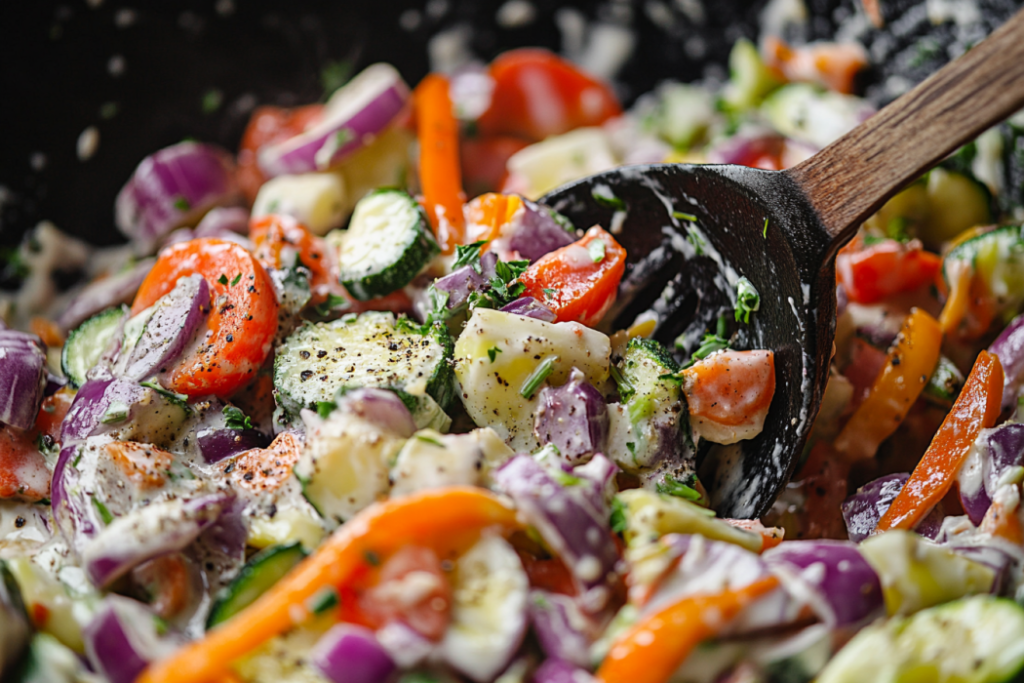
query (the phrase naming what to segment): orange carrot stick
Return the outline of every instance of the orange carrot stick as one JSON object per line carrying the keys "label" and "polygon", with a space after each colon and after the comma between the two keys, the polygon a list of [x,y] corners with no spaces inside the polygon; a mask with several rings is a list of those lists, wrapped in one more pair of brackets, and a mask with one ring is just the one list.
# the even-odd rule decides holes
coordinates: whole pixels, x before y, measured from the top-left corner
{"label": "orange carrot stick", "polygon": [[961,392],[926,452],[901,491],[878,523],[875,533],[895,528],[912,529],[949,491],[971,447],[981,430],[993,426],[1000,413],[1004,379],[1004,373],[998,357],[982,350],[972,369]]}
{"label": "orange carrot stick", "polygon": [[692,595],[672,604],[640,621],[615,642],[595,675],[603,683],[665,683],[698,644],[720,632],[722,628],[746,606],[778,586],[778,580],[771,575],[739,589],[710,595]]}
{"label": "orange carrot stick", "polygon": [[408,544],[441,545],[454,534],[496,526],[519,528],[515,512],[486,490],[473,487],[449,487],[425,492],[373,505],[342,526],[311,555],[251,605],[198,640],[183,647],[170,657],[154,663],[137,679],[137,683],[180,683],[214,680],[236,660],[272,638],[306,621],[311,615],[310,600],[325,588],[342,586],[365,561],[366,555],[383,557]]}
{"label": "orange carrot stick", "polygon": [[417,87],[414,94],[414,102],[420,151],[419,173],[426,211],[443,253],[450,254],[454,252],[455,246],[463,242],[464,232],[463,206],[465,198],[462,188],[458,143],[458,124],[453,113],[448,80],[440,74],[429,74]]}

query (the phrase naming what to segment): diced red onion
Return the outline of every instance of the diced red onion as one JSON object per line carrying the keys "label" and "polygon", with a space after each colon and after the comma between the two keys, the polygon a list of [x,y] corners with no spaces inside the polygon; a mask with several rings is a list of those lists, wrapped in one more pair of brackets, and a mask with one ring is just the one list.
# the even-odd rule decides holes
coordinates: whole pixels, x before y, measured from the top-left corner
{"label": "diced red onion", "polygon": [[531,591],[528,607],[528,615],[540,646],[548,657],[565,661],[583,667],[589,665],[589,652],[593,639],[592,634],[595,627],[591,618],[580,611],[574,599],[570,596],[538,590]]}
{"label": "diced red onion", "polygon": [[60,452],[51,480],[51,510],[59,532],[70,545],[77,550],[85,538],[93,536],[96,528],[89,516],[83,513],[80,496],[71,494],[80,478],[79,472],[72,464],[78,456],[77,446],[65,446]]}
{"label": "diced red onion", "polygon": [[339,398],[338,409],[354,414],[378,426],[403,438],[410,438],[416,430],[416,425],[410,412],[400,398],[393,391],[371,388],[359,388],[347,392]]}
{"label": "diced red onion", "polygon": [[988,350],[999,358],[1004,371],[1004,388],[1002,401],[1004,408],[1011,407],[1016,400],[1018,391],[1024,381],[1024,315],[1020,315],[1013,320],[992,343]]}
{"label": "diced red onion", "polygon": [[180,499],[157,502],[133,510],[125,516],[117,518],[96,535],[83,547],[82,560],[87,576],[97,587],[106,587],[142,562],[170,552],[182,550],[194,541],[204,529],[211,525],[234,500],[233,496],[223,493],[214,493],[186,501]]}
{"label": "diced red onion", "polygon": [[435,649],[434,643],[404,622],[397,620],[392,620],[376,631],[376,637],[381,646],[385,649],[398,667],[402,669],[408,669],[417,666],[427,659]]}
{"label": "diced red onion", "polygon": [[384,648],[377,641],[372,630],[353,624],[341,623],[334,626],[322,636],[313,649],[311,659],[313,666],[326,678],[334,683],[384,683],[396,669],[395,663]]}
{"label": "diced red onion", "polygon": [[573,243],[576,239],[575,235],[556,219],[551,208],[523,198],[523,211],[520,221],[510,239],[509,247],[519,253],[523,258],[534,261],[550,252]]}
{"label": "diced red onion", "polygon": [[208,283],[200,274],[180,278],[173,289],[158,300],[154,306],[154,312],[147,322],[140,338],[125,361],[119,360],[114,372],[130,379],[142,380],[166,370],[168,365],[176,359],[204,320],[210,309],[210,292]]}
{"label": "diced red onion", "polygon": [[819,619],[831,626],[845,626],[860,623],[881,613],[884,607],[881,583],[876,573],[852,542],[824,540],[796,540],[783,543],[765,552],[761,557],[777,573],[790,593],[799,594],[808,591],[816,593],[818,599],[807,601],[811,608],[820,608]]}
{"label": "diced red onion", "polygon": [[110,307],[131,302],[155,262],[151,257],[139,261],[126,270],[88,284],[71,302],[57,320],[57,325],[66,332],[76,327],[90,317]]}
{"label": "diced red onion", "polygon": [[66,446],[74,444],[102,431],[116,427],[117,425],[108,426],[103,423],[103,419],[111,405],[117,403],[128,406],[129,410],[143,400],[149,390],[133,382],[119,379],[91,379],[86,381],[79,390],[62,424],[61,431],[61,443]]}
{"label": "diced red onion", "polygon": [[[841,504],[841,509],[847,529],[849,539],[855,542],[859,542],[868,536],[875,528],[910,476],[906,473],[897,473],[881,477],[866,484]],[[941,509],[937,506],[920,522],[915,530],[921,535],[931,539],[935,538],[940,529],[943,516]]]}
{"label": "diced red onion", "polygon": [[378,63],[368,67],[332,95],[325,107],[323,119],[309,130],[282,142],[266,146],[258,152],[259,167],[268,178],[286,174],[298,174],[330,168],[371,142],[402,111],[409,96],[409,90],[396,69],[388,64]]}
{"label": "diced red onion", "polygon": [[551,658],[544,661],[533,674],[532,683],[597,683],[597,679],[588,671],[570,662],[555,658]]}
{"label": "diced red onion", "polygon": [[448,275],[437,279],[434,283],[434,288],[449,295],[446,305],[449,310],[457,309],[467,303],[472,293],[489,289],[489,280],[494,277],[497,257],[491,250],[481,256],[480,263],[480,272],[470,265],[460,267]]}
{"label": "diced red onion", "polygon": [[608,606],[612,593],[612,587],[621,580],[616,570],[619,554],[614,544],[610,541],[609,510],[594,511],[591,498],[576,491],[580,486],[562,486],[531,456],[517,455],[492,474],[498,487],[511,497],[526,521],[535,528],[547,544],[567,564],[578,587],[580,606],[587,613],[596,614]]}
{"label": "diced red onion", "polygon": [[1000,480],[1007,470],[1013,467],[1024,465],[1024,423],[1007,423],[993,429],[982,430],[958,475],[958,486],[961,502],[965,512],[975,525],[980,525],[991,504]]}
{"label": "diced red onion", "polygon": [[100,674],[110,683],[132,683],[148,664],[171,654],[182,644],[179,638],[158,635],[156,615],[140,602],[113,593],[104,598],[93,618],[82,632],[87,657],[94,670]]}
{"label": "diced red onion", "polygon": [[570,465],[582,464],[594,454],[604,449],[609,427],[609,414],[604,397],[588,382],[580,370],[573,368],[568,382],[558,387],[544,387],[539,394],[539,406],[535,414],[534,433],[541,444],[551,444],[557,447],[562,458]]}
{"label": "diced red onion", "polygon": [[197,436],[198,445],[205,462],[213,463],[249,450],[267,447],[271,440],[261,431],[254,429],[225,429],[209,429],[201,430]]}
{"label": "diced red onion", "polygon": [[193,230],[194,236],[198,238],[209,237],[223,237],[227,234],[248,235],[250,214],[247,209],[240,207],[215,207],[205,215]]}
{"label": "diced red onion", "polygon": [[47,380],[45,347],[37,336],[5,329],[0,335],[0,422],[22,429],[29,429],[34,425],[44,396]]}
{"label": "diced red onion", "polygon": [[514,300],[499,310],[504,312],[534,318],[546,322],[555,322],[557,316],[553,311],[538,300],[532,297],[526,296]]}
{"label": "diced red onion", "polygon": [[116,223],[119,229],[134,242],[141,253],[151,253],[162,239],[174,229],[195,220],[213,206],[233,203],[238,192],[234,174],[233,157],[220,147],[194,142],[182,142],[159,151],[145,158],[136,169],[132,177],[119,193],[115,205]]}

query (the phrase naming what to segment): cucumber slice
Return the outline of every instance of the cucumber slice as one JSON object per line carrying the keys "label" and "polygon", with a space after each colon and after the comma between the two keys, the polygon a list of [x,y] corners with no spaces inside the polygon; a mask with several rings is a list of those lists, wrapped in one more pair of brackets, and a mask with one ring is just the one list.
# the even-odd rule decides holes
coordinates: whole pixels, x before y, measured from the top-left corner
{"label": "cucumber slice", "polygon": [[730,80],[724,91],[724,103],[731,109],[738,111],[745,111],[759,105],[766,96],[782,84],[765,64],[756,46],[749,39],[741,38],[734,44],[729,56]]}
{"label": "cucumber slice", "polygon": [[299,542],[293,544],[269,547],[257,553],[245,564],[236,578],[224,590],[212,607],[205,628],[209,629],[225,621],[252,603],[299,563],[307,554]]}
{"label": "cucumber slice", "polygon": [[61,368],[73,387],[78,388],[86,381],[86,373],[97,364],[107,346],[117,331],[120,322],[128,313],[128,306],[108,308],[86,320],[70,332],[61,354]]}
{"label": "cucumber slice", "polygon": [[953,248],[943,260],[943,273],[948,284],[951,280],[951,265],[957,262],[968,262],[974,267],[976,277],[980,278],[997,301],[997,307],[1000,311],[1015,308],[1024,298],[1024,232],[1020,226],[1005,226],[967,240]]}
{"label": "cucumber slice", "polygon": [[340,281],[355,299],[366,300],[386,295],[407,285],[440,250],[428,225],[424,211],[416,201],[404,191],[396,189],[381,189],[370,193],[357,203],[348,230],[344,235],[339,255]]}
{"label": "cucumber slice", "polygon": [[1014,680],[1024,666],[1024,609],[1012,601],[988,596],[975,596],[922,611],[909,618],[893,618],[883,623],[870,626],[858,633],[829,663],[817,679],[817,683],[840,683],[870,681],[874,683],[906,683],[924,681],[935,683],[995,683]]}
{"label": "cucumber slice", "polygon": [[947,407],[951,406],[959,394],[965,380],[963,375],[953,362],[945,356],[940,356],[939,362],[929,380],[922,393],[923,398],[937,405]]}
{"label": "cucumber slice", "polygon": [[430,395],[444,411],[453,403],[455,389],[452,366],[453,344],[446,327],[441,322],[423,330],[384,312],[367,312],[356,318],[348,317],[327,323],[305,323],[289,337],[278,350],[274,365],[274,385],[279,404],[294,416],[303,408],[315,408],[318,403],[333,400],[338,389],[360,387],[395,389],[415,396]]}

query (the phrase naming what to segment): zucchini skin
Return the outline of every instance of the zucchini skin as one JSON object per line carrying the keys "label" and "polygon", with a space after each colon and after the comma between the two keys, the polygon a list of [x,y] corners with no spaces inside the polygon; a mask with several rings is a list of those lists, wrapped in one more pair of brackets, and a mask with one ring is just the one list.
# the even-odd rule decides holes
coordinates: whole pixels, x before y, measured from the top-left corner
{"label": "zucchini skin", "polygon": [[[357,205],[339,255],[339,281],[354,298],[364,301],[389,294],[408,285],[431,260],[441,251],[429,227],[425,211],[412,197],[400,189],[383,188],[368,193]],[[360,205],[365,209],[370,203],[381,198],[391,198],[396,202],[403,202],[411,212],[412,223],[394,225],[389,223],[383,230],[364,229]],[[352,252],[345,247],[352,240],[359,242],[368,241],[378,251],[377,256],[393,249],[400,249],[401,253],[387,265],[358,268],[347,262],[346,255]]]}
{"label": "zucchini skin", "polygon": [[86,381],[85,373],[98,362],[107,344],[114,334],[120,320],[129,314],[126,306],[108,308],[87,319],[70,332],[61,353],[61,368],[73,387],[78,388]]}
{"label": "zucchini skin", "polygon": [[271,546],[254,555],[243,567],[238,574],[217,599],[210,611],[206,626],[207,630],[227,620],[253,602],[304,558],[307,554],[299,542],[286,545]]}

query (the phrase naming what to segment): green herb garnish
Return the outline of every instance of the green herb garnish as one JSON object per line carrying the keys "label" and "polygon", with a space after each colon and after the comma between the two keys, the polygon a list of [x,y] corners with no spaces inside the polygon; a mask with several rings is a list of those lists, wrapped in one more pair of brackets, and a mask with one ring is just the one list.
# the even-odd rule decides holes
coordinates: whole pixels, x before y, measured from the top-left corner
{"label": "green herb garnish", "polygon": [[235,406],[228,405],[223,408],[223,413],[225,417],[225,421],[227,429],[240,430],[254,429],[251,419],[240,409]]}
{"label": "green herb garnish", "polygon": [[520,391],[520,395],[527,399],[531,399],[537,390],[545,381],[553,370],[555,364],[558,360],[558,356],[549,356],[542,361],[527,378]]}
{"label": "green herb garnish", "polygon": [[656,487],[658,493],[669,495],[691,501],[697,501],[702,498],[701,493],[691,486],[696,480],[695,475],[691,475],[686,482],[680,481],[668,473],[662,482],[659,482]]}
{"label": "green herb garnish", "polygon": [[604,188],[594,188],[591,193],[594,200],[599,204],[605,207],[618,211],[625,211],[627,207],[624,201],[616,197]]}
{"label": "green herb garnish", "polygon": [[696,222],[697,218],[695,215],[679,211],[673,211],[672,214],[673,217],[679,220],[683,220],[692,222]]}
{"label": "green herb garnish", "polygon": [[173,204],[175,208],[183,212],[188,212],[191,208],[189,201],[183,196],[179,196],[174,200]]}
{"label": "green herb garnish", "polygon": [[624,533],[628,526],[626,511],[626,506],[617,496],[612,499],[610,521],[612,533],[620,534]]}
{"label": "green herb garnish", "polygon": [[485,240],[481,240],[468,245],[462,245],[456,246],[456,258],[451,269],[455,270],[461,267],[467,266],[471,266],[475,272],[481,273],[481,266],[480,262],[481,248],[488,242]]}
{"label": "green herb garnish", "polygon": [[441,448],[445,448],[444,444],[438,440],[432,437],[423,435],[417,434],[416,439],[425,443]]}
{"label": "green herb garnish", "polygon": [[89,497],[93,505],[97,511],[104,523],[104,524],[109,525],[114,520],[114,516],[106,506],[104,503],[94,496]]}
{"label": "green herb garnish", "polygon": [[495,346],[488,349],[487,353],[491,363],[495,362],[498,353],[502,353],[501,349]]}
{"label": "green herb garnish", "polygon": [[760,297],[758,292],[751,282],[745,277],[741,277],[738,281],[736,286],[737,290],[737,300],[735,306],[735,319],[738,323],[741,319],[744,323],[749,324],[751,313],[759,311]]}
{"label": "green herb garnish", "polygon": [[606,248],[605,242],[599,239],[595,239],[587,244],[587,250],[593,263],[600,263],[605,258]]}
{"label": "green herb garnish", "polygon": [[219,284],[227,286],[229,283],[228,279],[225,274],[222,273],[217,280]]}
{"label": "green herb garnish", "polygon": [[230,281],[230,286],[234,286],[238,284],[241,279],[242,275],[243,274],[239,273]]}

